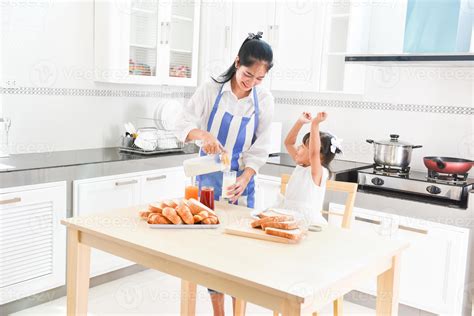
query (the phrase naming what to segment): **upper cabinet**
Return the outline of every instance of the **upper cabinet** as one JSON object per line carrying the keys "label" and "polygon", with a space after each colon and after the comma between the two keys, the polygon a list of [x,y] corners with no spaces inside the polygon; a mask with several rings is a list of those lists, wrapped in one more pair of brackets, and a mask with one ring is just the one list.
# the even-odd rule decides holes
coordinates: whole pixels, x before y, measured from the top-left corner
{"label": "upper cabinet", "polygon": [[186,86],[195,86],[197,82],[197,70],[199,33],[200,1],[165,0],[161,1],[151,0],[135,0],[107,1],[95,1],[94,46],[94,57],[96,80],[106,82],[146,84],[164,84]]}
{"label": "upper cabinet", "polygon": [[[249,33],[263,32],[263,39],[271,45],[274,53],[274,66],[261,85],[272,90],[287,91],[360,93],[363,73],[359,65],[346,67],[344,63],[344,58],[348,45],[351,25],[359,23],[359,18],[352,20],[350,6],[339,1],[334,3],[308,1],[304,3],[285,1],[245,2],[235,1],[220,4],[215,6],[203,7],[202,14],[208,17],[203,19],[201,69],[201,80],[205,80],[211,76],[217,77],[230,66],[237,55],[242,43]],[[338,5],[343,7],[334,9]],[[354,14],[358,14],[356,9]]]}

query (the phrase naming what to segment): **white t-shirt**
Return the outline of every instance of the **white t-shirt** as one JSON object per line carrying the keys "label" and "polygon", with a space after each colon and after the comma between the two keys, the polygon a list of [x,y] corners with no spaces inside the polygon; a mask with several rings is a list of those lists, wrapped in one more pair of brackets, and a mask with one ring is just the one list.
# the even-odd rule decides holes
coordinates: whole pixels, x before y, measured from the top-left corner
{"label": "white t-shirt", "polygon": [[313,180],[310,166],[306,167],[297,165],[295,168],[288,182],[285,195],[281,205],[281,207],[287,210],[292,210],[303,215],[306,220],[310,221],[311,224],[327,224],[327,222],[321,213],[326,190],[326,182],[329,177],[329,172],[326,168],[322,168],[323,172],[320,186],[316,185]]}

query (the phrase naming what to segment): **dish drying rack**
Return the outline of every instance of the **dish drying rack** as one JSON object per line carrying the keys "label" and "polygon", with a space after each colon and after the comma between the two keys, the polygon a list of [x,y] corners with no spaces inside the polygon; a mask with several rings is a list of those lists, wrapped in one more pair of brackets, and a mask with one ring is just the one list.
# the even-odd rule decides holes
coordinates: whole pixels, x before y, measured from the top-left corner
{"label": "dish drying rack", "polygon": [[163,128],[167,126],[165,122],[155,120],[156,124],[157,140],[157,146],[152,150],[146,150],[136,146],[134,142],[136,140],[132,137],[126,136],[121,136],[121,145],[119,148],[120,151],[139,154],[147,155],[151,155],[161,153],[182,152],[184,147],[184,143],[178,140],[172,131]]}

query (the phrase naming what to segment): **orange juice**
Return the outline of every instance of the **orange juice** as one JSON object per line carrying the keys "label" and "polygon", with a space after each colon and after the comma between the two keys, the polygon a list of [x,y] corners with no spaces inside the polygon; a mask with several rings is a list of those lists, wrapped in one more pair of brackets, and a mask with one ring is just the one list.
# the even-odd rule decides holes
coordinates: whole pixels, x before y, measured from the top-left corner
{"label": "orange juice", "polygon": [[198,195],[198,187],[194,185],[189,185],[185,187],[185,199],[188,199],[193,198],[197,200],[199,200]]}

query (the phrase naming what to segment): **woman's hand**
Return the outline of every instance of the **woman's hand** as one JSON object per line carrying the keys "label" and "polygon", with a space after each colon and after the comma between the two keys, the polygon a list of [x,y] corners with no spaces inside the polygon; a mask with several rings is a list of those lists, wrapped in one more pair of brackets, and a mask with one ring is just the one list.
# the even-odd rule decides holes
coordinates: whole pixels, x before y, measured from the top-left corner
{"label": "woman's hand", "polygon": [[236,182],[232,186],[228,187],[228,197],[232,203],[235,203],[242,194],[247,187],[252,177],[255,173],[252,169],[248,168],[246,168],[246,169],[238,178],[237,176]]}
{"label": "woman's hand", "polygon": [[307,112],[303,112],[299,118],[298,117],[298,122],[304,125],[309,123],[313,120],[312,119],[311,113]]}
{"label": "woman's hand", "polygon": [[312,121],[314,124],[318,124],[326,120],[327,116],[327,113],[325,112],[319,112],[317,115]]}
{"label": "woman's hand", "polygon": [[203,136],[202,141],[203,142],[201,147],[203,151],[207,154],[218,154],[226,151],[225,150],[225,149],[220,143],[211,133],[207,132]]}

